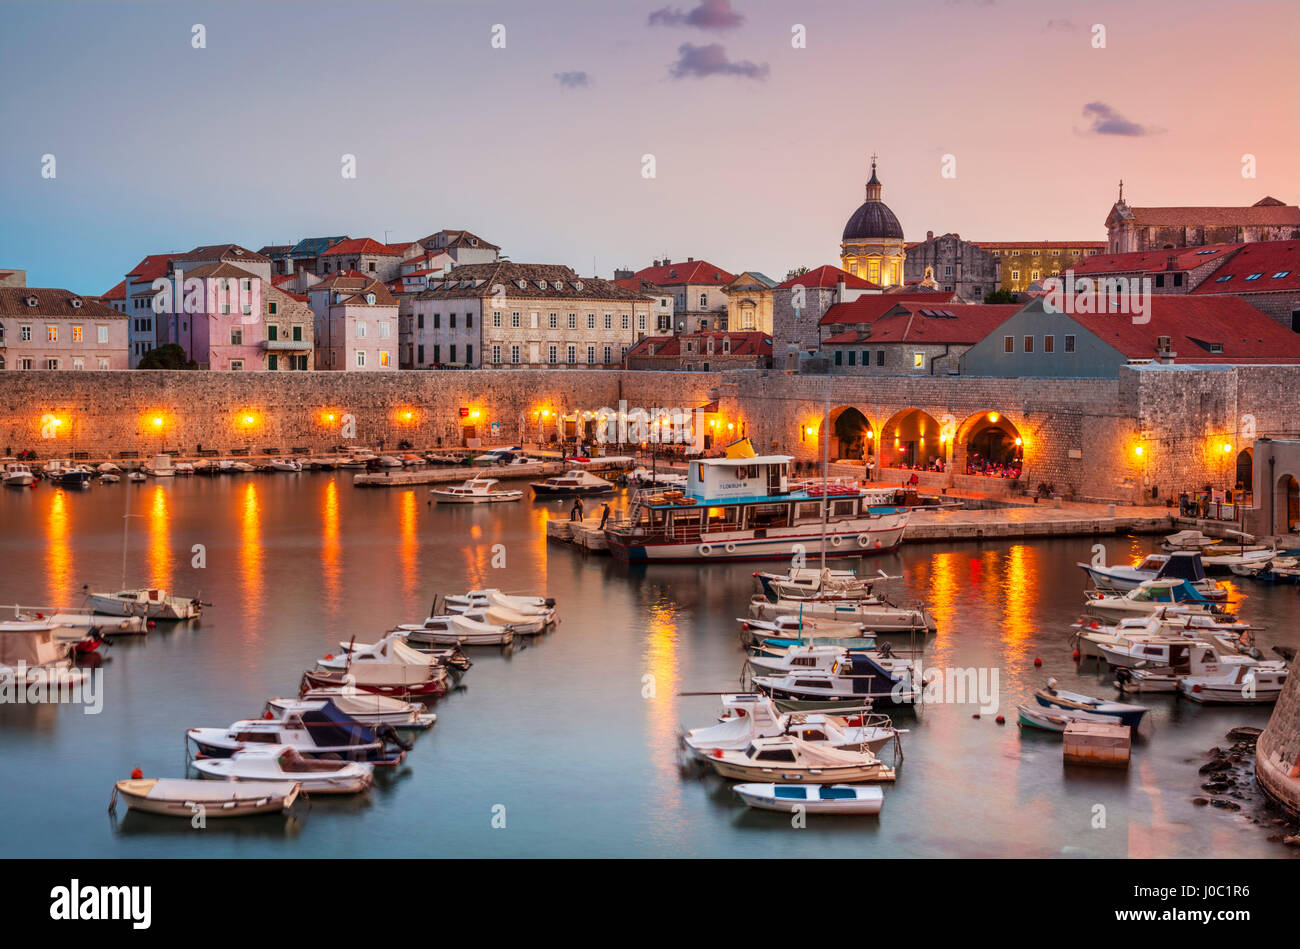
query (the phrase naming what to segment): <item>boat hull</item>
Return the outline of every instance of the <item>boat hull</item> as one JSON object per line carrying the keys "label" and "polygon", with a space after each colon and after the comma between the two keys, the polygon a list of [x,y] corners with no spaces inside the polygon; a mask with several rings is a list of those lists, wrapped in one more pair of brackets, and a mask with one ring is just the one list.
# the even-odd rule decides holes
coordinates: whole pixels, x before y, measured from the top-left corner
{"label": "boat hull", "polygon": [[1035,697],[1039,705],[1049,708],[1055,708],[1076,711],[1082,711],[1106,717],[1137,729],[1147,709],[1135,709],[1131,708],[1107,711],[1104,707],[1084,707],[1067,699],[1059,698],[1050,698],[1038,693]]}
{"label": "boat hull", "polygon": [[710,757],[708,761],[719,775],[729,779],[750,782],[802,783],[815,784],[890,782],[895,780],[895,770],[881,763],[835,767],[809,768],[790,767],[786,768],[759,766]]}
{"label": "boat hull", "polygon": [[901,545],[905,527],[904,523],[895,526],[864,529],[828,535],[824,543],[820,533],[763,537],[724,535],[715,541],[671,542],[636,544],[633,539],[612,531],[606,531],[609,548],[615,557],[631,562],[658,562],[787,560],[801,552],[809,558],[822,556],[823,551],[827,557],[861,557],[892,553]]}
{"label": "boat hull", "polygon": [[[813,797],[804,799],[775,797],[781,785],[761,784],[742,784],[733,787],[733,791],[751,808],[789,813],[799,810],[805,813],[816,814],[879,815],[883,805],[883,794],[879,788],[852,788],[858,795],[852,798],[834,799],[824,799]],[[819,793],[823,785],[800,785],[811,794]]]}
{"label": "boat hull", "polygon": [[250,783],[243,784],[229,802],[221,802],[210,800],[192,801],[186,800],[149,798],[148,793],[154,782],[147,780],[125,780],[115,783],[116,792],[130,810],[159,815],[192,819],[198,812],[201,805],[204,818],[227,818],[287,812],[292,806],[300,793],[300,787],[297,783],[286,793],[270,789],[258,797],[259,789]]}
{"label": "boat hull", "polygon": [[159,601],[135,600],[124,600],[111,596],[91,594],[87,596],[87,605],[94,613],[108,616],[137,617],[141,616],[151,619],[176,620],[188,619],[199,615],[199,608],[190,601],[172,597]]}

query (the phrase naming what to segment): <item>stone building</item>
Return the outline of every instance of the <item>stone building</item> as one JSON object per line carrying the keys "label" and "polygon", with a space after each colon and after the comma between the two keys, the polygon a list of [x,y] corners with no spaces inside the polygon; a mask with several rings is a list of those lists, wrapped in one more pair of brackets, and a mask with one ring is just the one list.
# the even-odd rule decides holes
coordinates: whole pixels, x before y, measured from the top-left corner
{"label": "stone building", "polygon": [[727,329],[728,298],[723,288],[735,279],[734,275],[706,261],[688,257],[685,262],[674,263],[671,259],[655,260],[652,266],[636,272],[633,276],[665,289],[673,295],[674,330],[678,333],[689,333],[718,329]]}
{"label": "stone building", "polygon": [[1268,195],[1249,207],[1131,207],[1125,200],[1121,181],[1119,197],[1111,209],[1105,221],[1108,234],[1107,251],[1119,253],[1221,244],[1300,239],[1300,207],[1287,205]]}
{"label": "stone building", "polygon": [[59,288],[0,287],[0,370],[112,370],[129,368],[127,317],[107,304]]}
{"label": "stone building", "polygon": [[1300,333],[1300,240],[1248,243],[1240,246],[1206,277],[1194,286],[1190,293],[1195,297],[1213,298],[1226,295],[1237,296],[1293,332]]}
{"label": "stone building", "polygon": [[[630,270],[616,270],[614,283],[623,288],[650,298],[653,304],[649,331],[658,334],[671,334],[674,330],[674,305],[676,297],[673,292],[634,275]],[[642,334],[638,330],[638,339]]]}
{"label": "stone building", "polygon": [[841,266],[844,271],[883,287],[901,285],[904,281],[905,248],[903,230],[896,216],[882,200],[882,185],[876,174],[877,159],[872,155],[871,176],[865,187],[865,202],[856,209],[847,222],[842,234],[841,247]]}
{"label": "stone building", "polygon": [[[443,362],[495,368],[546,367],[555,368],[619,368],[628,350],[651,325],[653,301],[644,295],[601,278],[581,277],[565,266],[500,262],[458,266],[441,279],[431,280],[427,289],[414,297],[412,339],[415,369]],[[473,347],[466,356],[465,346]]]}
{"label": "stone building", "polygon": [[778,284],[761,272],[745,271],[722,288],[728,300],[727,328],[742,331],[757,331],[770,336],[772,329],[773,288]]}
{"label": "stone building", "polygon": [[772,366],[772,339],[769,334],[753,331],[738,331],[728,330],[670,336],[649,336],[639,341],[627,354],[627,368],[635,370],[681,370],[710,371],[728,369],[766,369]]}
{"label": "stone building", "polygon": [[500,247],[489,242],[468,231],[456,229],[443,229],[416,242],[427,252],[440,252],[448,255],[455,266],[496,263],[499,259]]}
{"label": "stone building", "polygon": [[345,273],[326,278],[308,290],[307,298],[314,317],[315,368],[319,370],[380,372],[398,369],[398,304],[384,283],[361,274]]}
{"label": "stone building", "polygon": [[358,272],[372,279],[388,282],[396,278],[400,272],[400,265],[404,257],[404,249],[387,245],[369,238],[344,240],[330,247],[319,255],[317,262],[317,274],[322,276],[342,272]]}
{"label": "stone building", "polygon": [[136,368],[145,353],[159,345],[160,328],[158,322],[161,318],[153,309],[153,302],[156,292],[153,286],[153,280],[170,276],[172,261],[181,257],[180,253],[147,255],[134,268],[125,275],[122,305],[128,317],[129,351],[130,368]]}
{"label": "stone building", "polygon": [[993,256],[998,264],[998,288],[1011,292],[1024,292],[1032,285],[1070,269],[1080,262],[1105,251],[1106,243],[1102,241],[1025,241],[999,242],[977,241],[976,246]]}
{"label": "stone building", "polygon": [[959,234],[951,233],[936,237],[932,231],[927,233],[925,240],[907,245],[904,267],[904,282],[919,285],[929,276],[933,279],[937,288],[971,302],[980,303],[986,294],[999,288],[1000,269],[999,258],[975,243],[961,240]]}
{"label": "stone building", "polygon": [[815,354],[820,346],[820,322],[832,305],[854,301],[864,295],[879,295],[882,289],[877,285],[832,266],[826,265],[792,276],[773,288],[773,321],[772,326],[773,346],[780,366],[788,371],[797,369],[800,355]]}
{"label": "stone building", "polygon": [[[869,373],[923,375],[950,375],[959,373],[961,355],[1019,309],[1020,305],[993,305],[944,302],[896,302],[887,295],[863,299],[861,306],[845,305],[832,308],[823,319],[823,331],[827,333],[821,347],[832,373]],[[843,318],[844,323],[832,322]]]}

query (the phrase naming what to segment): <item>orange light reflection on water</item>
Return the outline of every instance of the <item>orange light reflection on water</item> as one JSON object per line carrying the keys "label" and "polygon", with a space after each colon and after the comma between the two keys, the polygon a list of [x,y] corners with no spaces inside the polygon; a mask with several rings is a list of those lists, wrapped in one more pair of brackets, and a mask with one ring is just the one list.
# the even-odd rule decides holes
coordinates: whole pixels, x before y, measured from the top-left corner
{"label": "orange light reflection on water", "polygon": [[48,595],[47,605],[60,608],[72,605],[74,593],[72,587],[72,553],[68,541],[70,530],[70,519],[67,494],[62,490],[57,489],[51,492],[46,524],[48,542],[46,560],[47,589]]}
{"label": "orange light reflection on water", "polygon": [[681,804],[681,784],[676,750],[679,713],[678,691],[680,686],[678,649],[680,642],[676,613],[662,604],[656,604],[649,609],[649,623],[646,644],[646,667],[654,688],[654,697],[644,699],[648,716],[649,744],[659,787],[657,817],[659,821],[672,821]]}
{"label": "orange light reflection on water", "polygon": [[402,567],[403,590],[408,599],[417,591],[418,579],[419,545],[417,526],[417,501],[414,489],[402,493],[399,499],[399,532],[400,540],[399,555]]}
{"label": "orange light reflection on water", "polygon": [[337,478],[332,477],[325,483],[321,497],[322,525],[321,564],[324,587],[324,596],[327,612],[331,618],[337,618],[341,604],[341,554],[340,531],[340,502]]}
{"label": "orange light reflection on water", "polygon": [[152,586],[171,591],[172,579],[172,568],[170,542],[170,515],[167,492],[161,485],[155,485],[152,494],[152,501],[148,515],[150,541],[149,552],[151,577],[150,582]]}
{"label": "orange light reflection on water", "polygon": [[263,571],[263,550],[261,534],[261,512],[257,482],[249,481],[244,488],[240,519],[241,530],[240,551],[241,576],[243,592],[243,615],[245,619],[245,631],[260,632],[260,618],[262,613],[264,580]]}

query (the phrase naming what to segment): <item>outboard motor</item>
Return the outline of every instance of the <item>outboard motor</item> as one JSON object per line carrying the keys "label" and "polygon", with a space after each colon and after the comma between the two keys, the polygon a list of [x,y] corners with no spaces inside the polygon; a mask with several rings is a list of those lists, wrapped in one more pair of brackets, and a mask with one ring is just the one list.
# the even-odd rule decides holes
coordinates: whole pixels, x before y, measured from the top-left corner
{"label": "outboard motor", "polygon": [[376,735],[386,743],[395,745],[403,751],[409,752],[413,747],[413,742],[408,740],[402,739],[396,729],[390,724],[380,724],[375,729]]}

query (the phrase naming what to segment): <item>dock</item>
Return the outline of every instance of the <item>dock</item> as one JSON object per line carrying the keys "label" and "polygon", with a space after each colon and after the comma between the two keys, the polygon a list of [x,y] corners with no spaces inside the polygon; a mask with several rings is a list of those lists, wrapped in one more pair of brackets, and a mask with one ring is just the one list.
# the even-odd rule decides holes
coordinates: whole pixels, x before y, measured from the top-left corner
{"label": "dock", "polygon": [[1074,536],[1095,536],[1131,533],[1166,534],[1176,531],[1175,518],[1164,508],[1059,501],[1036,504],[973,509],[913,510],[904,534],[905,542],[918,543],[936,541],[1013,539]]}
{"label": "dock", "polygon": [[392,468],[360,472],[353,477],[354,487],[401,487],[430,484],[459,483],[476,476],[495,478],[503,481],[521,479],[540,479],[564,474],[567,469],[564,463],[557,461],[522,465],[494,466],[452,466]]}
{"label": "dock", "polygon": [[607,553],[608,549],[607,539],[600,527],[600,516],[594,516],[579,520],[570,520],[566,518],[549,519],[546,523],[546,535],[548,540],[555,540],[588,550]]}

